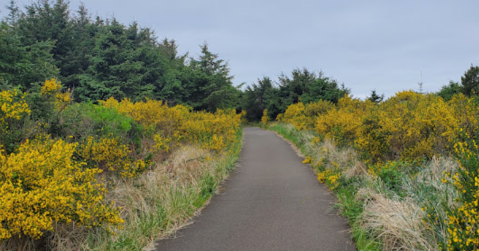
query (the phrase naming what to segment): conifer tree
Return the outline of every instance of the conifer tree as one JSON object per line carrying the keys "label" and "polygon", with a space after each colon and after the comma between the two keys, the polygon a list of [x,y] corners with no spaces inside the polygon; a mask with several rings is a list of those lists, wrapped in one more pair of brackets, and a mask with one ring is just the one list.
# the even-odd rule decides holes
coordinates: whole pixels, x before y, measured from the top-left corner
{"label": "conifer tree", "polygon": [[199,59],[191,58],[190,66],[192,67],[195,80],[195,87],[194,91],[195,95],[191,95],[193,108],[197,110],[204,110],[213,112],[218,108],[238,107],[239,103],[238,96],[240,92],[238,89],[233,86],[232,81],[233,77],[229,74],[228,64],[223,60],[219,59],[218,55],[210,52],[206,43],[201,46],[201,54]]}
{"label": "conifer tree", "polygon": [[383,101],[384,97],[384,94],[380,95],[379,96],[376,92],[376,90],[372,90],[371,95],[371,96],[365,98],[367,99],[374,103],[378,104]]}
{"label": "conifer tree", "polygon": [[461,77],[461,81],[463,88],[464,94],[468,96],[475,94],[475,95],[479,94],[479,66],[475,66],[471,65],[471,67],[465,72],[464,76]]}

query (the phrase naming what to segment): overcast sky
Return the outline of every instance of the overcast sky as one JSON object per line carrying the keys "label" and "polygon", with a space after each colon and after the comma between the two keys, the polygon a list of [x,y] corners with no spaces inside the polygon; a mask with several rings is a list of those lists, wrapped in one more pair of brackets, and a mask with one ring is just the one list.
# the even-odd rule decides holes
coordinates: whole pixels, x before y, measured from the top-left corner
{"label": "overcast sky", "polygon": [[[105,18],[114,16],[123,23],[128,24],[135,20],[142,26],[153,28],[159,38],[175,39],[181,52],[197,57],[200,51],[199,46],[206,41],[211,51],[229,62],[235,86],[244,82],[250,84],[267,75],[275,80],[280,73],[290,74],[292,69],[305,67],[311,70],[322,70],[325,75],[345,84],[355,97],[365,97],[374,89],[378,92],[390,96],[399,91],[407,89],[418,90],[421,71],[424,91],[435,92],[451,80],[458,81],[471,64],[479,65],[479,0],[437,1],[380,1],[364,0],[360,1],[276,0],[272,1],[248,0],[167,0],[82,0],[93,15],[99,15]],[[71,0],[71,9],[76,9],[80,2]],[[8,0],[3,0],[1,16],[6,15],[4,6]],[[22,0],[17,3],[22,6],[29,0]]]}

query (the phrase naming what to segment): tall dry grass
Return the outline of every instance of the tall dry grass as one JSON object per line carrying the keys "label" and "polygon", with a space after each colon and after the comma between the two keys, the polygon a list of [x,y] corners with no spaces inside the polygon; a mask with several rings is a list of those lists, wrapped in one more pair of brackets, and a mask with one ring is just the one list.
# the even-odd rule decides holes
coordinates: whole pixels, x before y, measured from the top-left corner
{"label": "tall dry grass", "polygon": [[[126,223],[122,229],[116,229],[117,236],[115,241],[119,243],[128,243],[124,239],[134,240],[136,245],[122,244],[114,250],[133,250],[132,248],[145,247],[145,250],[153,249],[157,240],[168,237],[184,226],[191,222],[191,218],[199,212],[204,204],[208,200],[211,193],[227,176],[232,163],[232,156],[226,155],[214,155],[209,151],[190,145],[181,147],[170,155],[167,161],[157,165],[151,170],[141,175],[136,179],[115,179],[112,185],[114,189],[109,192],[108,199],[114,201],[122,207],[121,214]],[[93,245],[95,250],[113,250],[112,246],[107,242],[101,242],[102,246]]]}
{"label": "tall dry grass", "polygon": [[397,200],[388,198],[383,194],[376,192],[369,188],[362,188],[356,195],[358,199],[363,200],[365,204],[364,211],[360,218],[360,224],[363,229],[373,233],[381,241],[383,250],[438,250],[436,243],[430,242],[427,238],[430,230],[424,226],[422,221],[425,216],[425,212],[413,201],[409,199],[401,200]]}

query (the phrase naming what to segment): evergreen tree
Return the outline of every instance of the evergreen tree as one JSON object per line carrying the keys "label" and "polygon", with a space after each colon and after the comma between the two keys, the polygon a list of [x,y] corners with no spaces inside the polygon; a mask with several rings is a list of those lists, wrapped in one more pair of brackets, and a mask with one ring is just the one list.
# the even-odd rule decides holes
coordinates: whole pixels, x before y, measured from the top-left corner
{"label": "evergreen tree", "polygon": [[61,66],[62,72],[62,82],[65,87],[74,90],[80,86],[80,76],[85,73],[90,64],[89,57],[90,57],[95,45],[95,41],[101,26],[99,24],[92,22],[91,18],[87,10],[82,3],[77,11],[77,15],[71,19],[72,33],[72,37],[74,42],[70,45],[69,49],[64,56],[64,59]]}
{"label": "evergreen tree", "polygon": [[16,4],[15,1],[11,0],[9,5],[5,7],[9,10],[9,13],[7,17],[6,18],[5,22],[11,26],[17,25],[16,24],[20,16],[21,13],[20,10]]}
{"label": "evergreen tree", "polygon": [[109,23],[101,27],[89,60],[89,66],[86,72],[80,76],[80,86],[77,90],[76,95],[79,100],[88,101],[102,100],[111,97],[118,99],[122,99],[128,97],[138,100],[144,97],[153,97],[154,84],[148,82],[151,70],[150,66],[156,62],[149,62],[149,55],[156,53],[152,48],[155,44],[148,29],[140,29],[135,22],[127,28],[114,19]]}
{"label": "evergreen tree", "polygon": [[73,36],[74,30],[70,20],[69,7],[68,3],[63,0],[56,0],[55,2],[51,2],[48,0],[38,0],[38,1],[26,6],[26,13],[22,13],[21,17],[18,21],[18,30],[24,45],[30,45],[42,42],[50,41],[54,43],[55,47],[52,47],[51,52],[55,61],[55,65],[60,69],[60,75],[63,77],[67,76],[72,73],[67,71],[68,67],[65,67],[71,59],[67,56],[72,47],[75,42]]}
{"label": "evergreen tree", "polygon": [[158,46],[158,60],[159,66],[156,72],[159,75],[155,76],[158,79],[155,83],[155,98],[166,101],[169,105],[182,104],[193,107],[193,103],[189,101],[193,99],[194,92],[193,71],[187,64],[186,61],[188,57],[188,54],[182,55],[178,55],[176,42],[173,40],[164,39]]}
{"label": "evergreen tree", "polygon": [[461,87],[458,82],[449,81],[449,85],[442,86],[441,90],[436,94],[441,97],[446,101],[447,101],[451,100],[453,96],[457,94],[462,92],[463,90]]}
{"label": "evergreen tree", "polygon": [[471,67],[465,72],[464,76],[461,77],[461,81],[463,89],[465,95],[470,96],[474,94],[479,94],[479,66],[475,66],[471,65]]}
{"label": "evergreen tree", "polygon": [[339,87],[336,81],[323,76],[322,72],[317,73],[304,69],[296,69],[292,71],[291,78],[282,74],[279,77],[279,82],[278,87],[274,86],[268,77],[258,81],[258,85],[253,85],[247,88],[244,93],[242,108],[247,111],[247,119],[257,121],[261,118],[263,109],[268,109],[268,117],[275,118],[280,113],[284,113],[289,105],[301,102],[306,103],[315,102],[321,100],[326,100],[335,103],[342,97],[350,91],[342,85]]}
{"label": "evergreen tree", "polygon": [[59,70],[54,66],[54,61],[50,52],[54,46],[49,42],[40,42],[29,45],[23,45],[21,41],[21,37],[12,26],[8,25],[5,21],[0,24],[0,84],[6,88],[6,86],[22,86],[24,91],[28,90],[35,84],[43,83],[46,79],[58,76]]}
{"label": "evergreen tree", "polygon": [[268,114],[272,117],[276,117],[280,113],[284,113],[289,105],[301,102],[306,103],[315,102],[321,100],[325,100],[337,103],[341,97],[350,92],[350,90],[345,88],[344,85],[338,86],[337,82],[327,77],[324,77],[322,72],[316,73],[303,68],[302,70],[296,69],[292,71],[292,77],[290,78],[282,74],[279,78],[279,88],[276,93],[276,96],[272,98],[272,100],[271,110],[268,110]]}
{"label": "evergreen tree", "polygon": [[283,75],[279,76],[280,89],[281,95],[285,101],[283,103],[288,105],[296,103],[300,101],[304,103],[308,103],[317,101],[321,99],[330,101],[334,103],[337,103],[339,99],[350,91],[343,86],[339,87],[336,81],[323,76],[323,72],[315,73],[303,68],[302,70],[298,69],[293,70],[292,75],[292,79]]}
{"label": "evergreen tree", "polygon": [[250,121],[260,121],[263,114],[263,110],[267,109],[273,113],[278,112],[274,102],[277,90],[274,87],[272,82],[270,78],[265,77],[262,79],[258,79],[258,84],[254,84],[246,88],[243,95],[243,99],[241,108],[246,111],[246,118]]}
{"label": "evergreen tree", "polygon": [[190,64],[194,72],[194,91],[195,95],[191,95],[191,105],[196,110],[204,110],[213,112],[218,108],[233,108],[239,106],[238,94],[241,92],[233,86],[232,81],[233,77],[229,75],[229,69],[227,64],[224,60],[218,59],[218,55],[210,52],[206,43],[201,46],[202,53],[198,60],[192,58]]}
{"label": "evergreen tree", "polygon": [[219,108],[238,108],[247,110],[249,119],[256,120],[260,118],[264,109],[268,109],[268,115],[273,118],[286,110],[289,105],[299,102],[309,103],[322,99],[335,103],[350,90],[338,85],[336,81],[323,76],[322,72],[317,73],[306,69],[294,69],[290,78],[280,75],[278,87],[268,78],[258,80],[258,84],[247,88],[244,94],[240,88],[233,85],[228,64],[210,51],[207,44],[201,46],[201,55],[197,58],[188,58],[188,54],[179,55],[175,41],[165,39],[159,43],[152,30],[145,28],[141,28],[136,22],[126,26],[115,20],[104,20],[98,16],[93,20],[83,4],[73,15],[70,14],[69,5],[65,0],[36,0],[26,6],[23,13],[12,0],[8,7],[10,14],[5,19],[0,29],[0,82],[4,85],[21,85],[26,91],[34,88],[38,91],[37,83],[41,83],[47,78],[58,77],[64,86],[73,90],[74,101],[95,101],[113,97],[117,99],[129,98],[135,101],[148,98],[165,100],[169,105],[184,104],[196,110],[204,110],[212,112]]}
{"label": "evergreen tree", "polygon": [[376,90],[372,90],[371,95],[371,96],[365,98],[373,102],[374,103],[378,104],[384,100],[384,94],[380,95],[379,96],[376,92]]}

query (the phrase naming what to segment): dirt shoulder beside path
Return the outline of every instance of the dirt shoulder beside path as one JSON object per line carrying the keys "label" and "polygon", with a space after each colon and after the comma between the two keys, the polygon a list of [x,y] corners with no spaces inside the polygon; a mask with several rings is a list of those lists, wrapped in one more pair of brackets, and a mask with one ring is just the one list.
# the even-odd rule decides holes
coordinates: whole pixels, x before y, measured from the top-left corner
{"label": "dirt shoulder beside path", "polygon": [[212,251],[241,250],[273,250],[277,251],[316,250],[356,250],[350,238],[347,222],[331,208],[335,198],[316,179],[309,166],[301,163],[302,159],[298,156],[288,143],[272,132],[256,128],[244,128],[244,144],[237,167],[219,195],[215,195],[211,202],[200,215],[194,218],[194,223],[178,232],[175,238],[158,241],[157,246],[157,251],[204,250]]}

